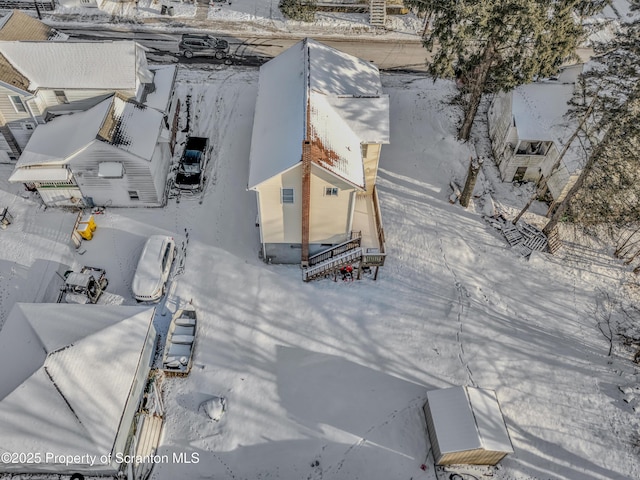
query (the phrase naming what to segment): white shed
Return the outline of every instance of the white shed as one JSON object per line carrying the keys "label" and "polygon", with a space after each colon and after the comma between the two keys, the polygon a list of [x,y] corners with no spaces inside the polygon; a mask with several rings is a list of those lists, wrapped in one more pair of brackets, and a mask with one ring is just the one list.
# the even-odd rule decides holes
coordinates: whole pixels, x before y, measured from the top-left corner
{"label": "white shed", "polygon": [[155,348],[156,333],[152,323],[155,308],[132,306],[112,306],[65,304],[19,304],[14,306],[0,331],[0,452],[31,452],[40,454],[40,458],[24,456],[16,457],[17,462],[5,462],[1,469],[7,473],[116,475],[121,466],[116,459],[123,453],[131,436],[133,420],[142,398]]}
{"label": "white shed", "polygon": [[427,400],[424,410],[435,463],[439,465],[463,464],[486,465],[495,465],[508,454],[514,452],[495,392],[490,390],[462,386],[430,391],[427,394]]}

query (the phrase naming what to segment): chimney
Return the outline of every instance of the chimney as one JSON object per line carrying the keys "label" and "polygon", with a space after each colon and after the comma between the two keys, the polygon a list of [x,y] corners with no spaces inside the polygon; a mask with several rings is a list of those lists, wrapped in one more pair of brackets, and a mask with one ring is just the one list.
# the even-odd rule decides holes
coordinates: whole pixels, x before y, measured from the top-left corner
{"label": "chimney", "polygon": [[304,268],[308,266],[309,252],[310,221],[309,215],[310,211],[310,194],[311,172],[311,141],[305,140],[302,147],[302,216],[301,265]]}

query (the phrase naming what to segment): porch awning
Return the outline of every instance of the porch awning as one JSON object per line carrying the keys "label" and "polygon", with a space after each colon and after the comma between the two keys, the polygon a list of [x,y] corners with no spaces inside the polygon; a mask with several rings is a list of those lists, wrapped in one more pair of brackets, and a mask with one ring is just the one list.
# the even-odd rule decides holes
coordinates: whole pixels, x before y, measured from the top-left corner
{"label": "porch awning", "polygon": [[68,181],[70,178],[70,171],[66,168],[59,168],[17,168],[9,178],[9,182],[16,183],[43,182],[43,181],[56,182]]}

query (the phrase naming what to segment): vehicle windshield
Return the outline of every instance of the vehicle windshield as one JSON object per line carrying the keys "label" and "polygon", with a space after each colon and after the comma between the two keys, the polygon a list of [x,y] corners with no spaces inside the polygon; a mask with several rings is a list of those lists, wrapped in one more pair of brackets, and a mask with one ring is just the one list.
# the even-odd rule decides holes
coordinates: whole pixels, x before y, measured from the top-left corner
{"label": "vehicle windshield", "polygon": [[195,163],[197,164],[181,164],[179,170],[179,172],[187,174],[196,174],[200,172],[200,167],[199,163]]}

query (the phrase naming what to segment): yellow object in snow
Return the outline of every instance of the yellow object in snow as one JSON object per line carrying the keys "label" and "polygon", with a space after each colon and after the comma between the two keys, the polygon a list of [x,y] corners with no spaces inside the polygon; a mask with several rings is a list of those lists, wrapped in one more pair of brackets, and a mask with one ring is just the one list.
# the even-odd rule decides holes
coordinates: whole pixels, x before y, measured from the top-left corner
{"label": "yellow object in snow", "polygon": [[95,216],[91,215],[87,218],[83,217],[82,222],[81,220],[80,224],[88,224],[91,231],[94,232],[97,228],[97,226],[94,220],[94,217]]}
{"label": "yellow object in snow", "polygon": [[90,226],[89,222],[80,222],[76,230],[81,237],[86,240],[91,240],[93,236],[93,232]]}

